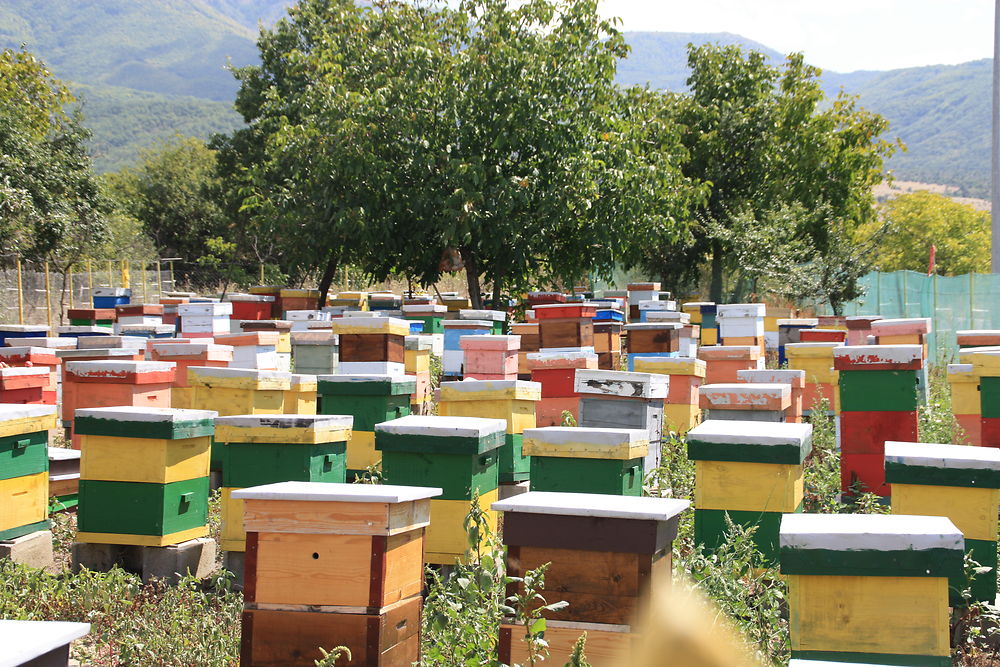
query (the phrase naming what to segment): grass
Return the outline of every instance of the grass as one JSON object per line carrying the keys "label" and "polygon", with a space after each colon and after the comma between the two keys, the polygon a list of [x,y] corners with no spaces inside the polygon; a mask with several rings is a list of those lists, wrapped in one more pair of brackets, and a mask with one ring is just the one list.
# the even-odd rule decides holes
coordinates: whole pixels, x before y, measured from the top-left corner
{"label": "grass", "polygon": [[[101,666],[147,664],[168,665],[238,665],[242,596],[232,590],[225,575],[204,582],[187,579],[172,588],[157,582],[145,584],[137,577],[117,569],[107,573],[69,572],[69,551],[76,528],[73,514],[56,514],[52,526],[59,573],[55,576],[0,560],[0,618],[85,621],[94,624],[90,636],[74,645],[74,658],[83,663]],[[501,618],[519,617],[529,634],[540,627],[523,600],[506,599],[507,583],[501,542],[482,527],[482,519],[473,512],[467,520],[471,544],[482,544],[471,564],[446,571],[429,569],[422,638],[424,665],[497,665],[495,657]],[[715,552],[706,554],[693,541],[693,511],[682,514],[673,553],[675,574],[686,576],[730,618],[743,634],[747,645],[764,663],[786,664],[789,650],[786,589],[776,570],[764,562],[752,543],[752,530],[730,525],[728,542]],[[850,512],[887,512],[888,508],[869,495],[848,506],[840,502],[839,454],[836,448],[834,421],[821,404],[812,412],[813,450],[805,465],[805,511],[817,513]],[[1000,618],[984,605],[973,605],[953,618],[955,663],[970,667],[998,664]],[[644,481],[646,495],[692,499],[694,494],[694,464],[687,459],[684,439],[667,433],[662,445],[662,465]],[[950,411],[950,399],[943,367],[935,366],[929,376],[929,402],[919,410],[922,441],[950,442],[957,433]],[[210,534],[218,540],[220,520],[219,497],[215,493],[210,504]],[[332,666],[346,658],[329,645],[330,656],[321,663]],[[586,664],[585,647],[571,664]]]}

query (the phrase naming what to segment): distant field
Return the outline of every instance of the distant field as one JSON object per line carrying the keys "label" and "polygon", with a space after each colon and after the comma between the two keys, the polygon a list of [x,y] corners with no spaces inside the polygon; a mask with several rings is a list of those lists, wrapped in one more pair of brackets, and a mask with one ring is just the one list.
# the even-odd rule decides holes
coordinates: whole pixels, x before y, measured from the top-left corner
{"label": "distant field", "polygon": [[874,190],[876,197],[881,201],[893,198],[900,195],[920,191],[926,191],[951,197],[956,201],[973,206],[976,210],[991,210],[991,202],[986,199],[956,196],[960,189],[956,186],[910,181],[901,181],[897,180],[890,184],[884,183],[878,186]]}

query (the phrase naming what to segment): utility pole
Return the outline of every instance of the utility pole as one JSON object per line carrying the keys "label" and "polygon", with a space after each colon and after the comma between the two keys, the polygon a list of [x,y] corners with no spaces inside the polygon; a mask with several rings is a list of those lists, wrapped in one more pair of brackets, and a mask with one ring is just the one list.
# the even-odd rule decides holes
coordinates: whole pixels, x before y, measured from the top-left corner
{"label": "utility pole", "polygon": [[991,239],[991,269],[994,274],[1000,272],[1000,0],[996,0],[995,5],[994,50],[992,100],[992,135],[991,158],[992,182],[991,228],[992,232]]}

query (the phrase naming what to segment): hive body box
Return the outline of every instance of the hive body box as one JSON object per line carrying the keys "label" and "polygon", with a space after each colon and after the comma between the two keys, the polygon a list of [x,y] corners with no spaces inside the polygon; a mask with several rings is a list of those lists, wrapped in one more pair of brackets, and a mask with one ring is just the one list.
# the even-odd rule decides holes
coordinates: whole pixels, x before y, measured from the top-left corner
{"label": "hive body box", "polygon": [[219,344],[233,347],[233,356],[230,366],[234,368],[247,368],[263,370],[279,370],[279,363],[277,353],[277,346],[279,342],[279,336],[277,332],[258,331],[224,334],[215,336],[215,342]]}
{"label": "hive body box", "polygon": [[249,333],[256,332],[276,332],[278,336],[278,342],[276,349],[278,360],[278,370],[288,372],[291,367],[291,331],[294,323],[286,320],[250,320],[240,322],[239,327],[242,331]]}
{"label": "hive body box", "polygon": [[539,325],[540,345],[541,350],[552,349],[585,348],[594,348],[594,338],[593,319],[598,308],[591,304],[578,304],[556,303],[534,306],[534,313]]}
{"label": "hive body box", "polygon": [[[42,387],[41,402],[47,405],[56,405],[61,361],[57,354],[55,349],[44,347],[6,347],[0,349],[0,362],[13,367],[21,367],[42,368],[48,370],[48,382]],[[1,402],[12,402],[5,400]]]}
{"label": "hive body box", "polygon": [[575,373],[574,389],[580,397],[580,414],[579,425],[584,427],[638,429],[648,432],[649,450],[644,460],[644,474],[648,474],[659,467],[661,455],[663,408],[669,389],[670,377],[648,373],[579,369]]}
{"label": "hive body box", "polygon": [[349,415],[353,417],[353,428],[351,438],[347,446],[347,475],[349,481],[367,475],[367,470],[381,461],[381,456],[375,447],[375,424],[411,415],[411,400],[416,388],[415,378],[408,376],[384,375],[330,375],[317,378],[322,414]]}
{"label": "hive body box", "polygon": [[510,325],[511,333],[520,337],[520,346],[518,354],[518,378],[524,380],[531,379],[531,371],[528,359],[529,353],[534,353],[538,351],[540,347],[539,326],[537,323],[513,323]]}
{"label": "hive body box", "polygon": [[917,516],[794,514],[782,517],[780,565],[788,584],[789,622],[792,658],[842,662],[950,667],[948,578],[962,572],[963,535],[948,518]]}
{"label": "hive body box", "polygon": [[316,309],[320,294],[319,290],[311,289],[282,288],[279,293],[281,304],[282,312],[308,310]]}
{"label": "hive body box", "polygon": [[[634,635],[630,624],[650,590],[671,587],[671,547],[677,532],[678,517],[690,504],[685,500],[627,497],[592,494],[531,492],[493,504],[494,509],[504,512],[504,542],[507,548],[507,575],[522,578],[527,570],[549,563],[542,595],[549,601],[567,601],[570,605],[562,611],[545,613],[549,658],[555,665],[567,662],[578,637],[586,628],[589,663],[596,667],[619,664],[627,658]],[[525,664],[527,649],[522,640],[524,629],[507,619],[500,628],[499,659],[502,664]],[[508,596],[518,593],[519,583],[508,585]]]}
{"label": "hive body box", "polygon": [[275,296],[260,294],[227,294],[225,300],[232,303],[232,319],[241,321],[248,320],[264,320],[272,318]]}
{"label": "hive body box", "polygon": [[706,374],[706,363],[700,359],[685,357],[673,358],[648,358],[636,360],[636,371],[670,376],[668,392],[664,408],[664,429],[683,434],[698,424],[701,418],[699,403],[699,390]]}
{"label": "hive body box", "polygon": [[207,535],[208,477],[215,412],[204,410],[184,410],[165,408],[116,407],[77,410],[75,427],[82,446],[79,492],[77,542],[162,547],[177,544]]}
{"label": "hive body box", "polygon": [[27,367],[19,368],[0,368],[0,403],[11,404],[46,404],[45,394],[52,381],[52,375],[48,368],[44,367],[37,368]]}
{"label": "hive body box", "polygon": [[931,318],[904,318],[902,319],[880,319],[871,324],[871,333],[875,336],[877,345],[920,345],[923,351],[923,358],[925,362],[918,372],[920,402],[927,402],[929,389],[927,374],[927,367],[928,353],[927,336],[932,332]]}
{"label": "hive body box", "polygon": [[800,342],[804,343],[811,342],[829,342],[842,344],[846,342],[848,332],[837,329],[809,328],[811,329],[804,329],[800,331]]}
{"label": "hive body box", "polygon": [[953,415],[961,431],[959,435],[962,444],[973,445],[982,445],[981,403],[980,399],[979,378],[975,371],[972,363],[966,364],[947,364],[947,380],[949,384]]}
{"label": "hive body box", "polygon": [[231,495],[237,489],[287,481],[342,483],[346,482],[346,443],[350,437],[353,420],[351,416],[279,415],[241,415],[216,418],[215,440],[223,450],[224,461],[222,483],[222,525],[220,545],[227,552],[241,552],[245,550],[245,533],[243,529],[243,503]]}
{"label": "hive body box", "polygon": [[890,487],[885,483],[884,466],[884,443],[891,440],[909,442],[917,441],[919,391],[917,374],[923,363],[922,348],[916,345],[880,346],[843,346],[834,349],[834,361],[839,377],[841,411],[840,428],[842,491],[846,497],[853,497],[857,491],[867,491],[885,497],[890,495]]}
{"label": "hive body box", "polygon": [[720,343],[727,346],[734,345],[747,345],[759,347],[763,355],[766,349],[764,322],[766,311],[766,304],[723,304],[717,306],[717,315]]}
{"label": "hive body box", "polygon": [[230,320],[232,313],[232,302],[200,302],[194,303],[178,304],[177,311],[180,321],[180,332],[186,337],[209,337],[230,332]]}
{"label": "hive body box", "polygon": [[83,308],[79,309],[67,309],[67,317],[70,326],[93,327],[99,327],[109,332],[113,327],[115,316],[115,312],[114,308]]}
{"label": "hive body box", "polygon": [[737,372],[737,377],[740,382],[751,383],[770,383],[785,384],[789,386],[791,390],[789,407],[786,409],[784,421],[792,423],[802,423],[802,397],[805,385],[805,372],[801,370],[785,369],[764,369],[762,370],[742,370]]}
{"label": "hive body box", "polygon": [[738,381],[737,371],[742,370],[759,369],[764,367],[764,360],[760,346],[711,346],[709,347],[700,347],[698,351],[698,358],[706,363],[706,384],[732,384]]}
{"label": "hive body box", "polygon": [[50,512],[69,510],[77,506],[79,485],[81,451],[60,447],[48,447],[49,481],[49,498],[55,498],[55,502],[50,502]]}
{"label": "hive body box", "polygon": [[787,360],[785,346],[789,344],[801,342],[800,337],[802,329],[815,328],[818,324],[818,319],[814,318],[788,318],[788,319],[778,319],[778,338],[779,342],[778,351],[778,358],[779,364],[784,365]]}
{"label": "hive body box", "polygon": [[[291,374],[283,372],[247,369],[192,366],[188,368],[188,384],[195,389],[191,405],[197,409],[213,410],[222,416],[241,415],[281,414],[286,412],[286,396],[291,390]],[[211,466],[213,470],[222,470],[224,462],[221,447],[213,446]]]}
{"label": "hive body box", "polygon": [[469,512],[473,498],[477,498],[490,529],[496,531],[498,517],[489,507],[498,497],[499,448],[504,444],[506,425],[502,420],[477,418],[412,415],[376,425],[376,448],[382,453],[382,472],[387,483],[411,486],[429,486],[440,487],[439,497],[431,501],[431,525],[428,529],[425,557],[428,563],[450,565],[465,558],[469,547],[464,521]]}
{"label": "hive body box", "polygon": [[868,336],[870,335],[872,323],[883,318],[877,315],[864,315],[862,316],[849,316],[845,318],[845,324],[847,331],[846,343],[849,345],[866,345]]}
{"label": "hive body box", "polygon": [[[892,485],[892,514],[940,516],[948,517],[963,533],[965,540],[965,552],[982,566],[992,568],[987,572],[977,575],[972,583],[972,600],[992,604],[997,596],[997,514],[1000,507],[1000,450],[970,446],[918,443],[886,442],[885,447],[886,481]],[[952,578],[950,585],[951,605],[967,606],[960,593],[966,586],[965,574]]]}
{"label": "hive body box", "polygon": [[[622,348],[621,337],[624,325],[619,321],[603,321],[595,318],[593,326],[594,330],[594,348],[598,358],[598,368],[606,370],[619,370],[621,366],[621,352]],[[602,312],[619,312],[617,311],[600,311],[596,314],[600,316]]]}
{"label": "hive body box", "polygon": [[676,322],[649,322],[625,325],[625,329],[627,337],[628,353],[628,371],[634,371],[637,360],[642,358],[659,357],[675,357],[680,355],[680,333],[682,325]]}
{"label": "hive body box", "polygon": [[504,444],[498,451],[499,461],[498,481],[502,484],[515,484],[528,480],[530,475],[530,459],[522,453],[523,430],[536,427],[535,407],[541,396],[541,387],[538,383],[516,380],[494,381],[481,381],[468,380],[460,382],[442,382],[438,412],[441,416],[470,417],[505,420],[507,425]]}
{"label": "hive body box", "polygon": [[459,343],[463,353],[463,377],[474,380],[513,380],[517,378],[520,337],[516,335],[475,335],[461,337]]}
{"label": "hive body box", "polygon": [[94,309],[114,309],[117,305],[129,304],[132,294],[131,289],[127,288],[118,288],[111,287],[107,288],[95,288],[92,290],[93,304]]}
{"label": "hive body box", "polygon": [[244,521],[247,531],[246,576],[240,664],[249,667],[308,667],[322,657],[319,647],[346,645],[352,655],[346,667],[400,667],[420,661],[419,633],[424,569],[424,534],[430,519],[429,499],[440,493],[440,489],[377,485],[288,482],[235,491],[234,498],[244,501]]}
{"label": "hive body box", "polygon": [[433,344],[433,340],[430,336],[410,335],[405,338],[405,371],[407,375],[415,378],[415,390],[411,397],[411,412],[415,414],[425,414],[430,412],[432,399],[430,363]]}
{"label": "hive body box", "polygon": [[30,341],[22,341],[19,339],[41,338],[49,336],[49,327],[42,325],[0,325],[0,347],[15,346],[7,341],[16,342],[17,346],[30,345]]}
{"label": "hive body box", "polygon": [[444,329],[443,342],[444,347],[442,360],[443,376],[454,378],[461,377],[463,372],[464,356],[460,343],[461,338],[466,336],[487,335],[492,332],[492,323],[488,321],[474,320],[454,320],[446,320],[443,324]]}
{"label": "hive body box", "polygon": [[791,404],[791,387],[785,384],[767,383],[736,383],[734,384],[706,384],[699,387],[700,405],[706,420],[725,420],[771,422],[785,422],[785,415]]}
{"label": "hive body box", "polygon": [[834,367],[834,349],[844,345],[834,342],[801,342],[785,344],[784,351],[789,369],[806,371],[805,387],[803,391],[803,414],[807,416],[824,400],[827,405],[827,412],[831,415],[838,414],[842,408],[840,404],[840,395],[838,391],[839,373]]}
{"label": "hive body box", "polygon": [[569,412],[575,420],[579,421],[579,398],[574,389],[576,369],[597,369],[598,359],[592,348],[570,348],[564,351],[542,351],[527,355],[532,381],[541,384],[541,399],[536,406],[536,422],[539,427],[561,425],[563,421],[563,412]]}
{"label": "hive body box", "polygon": [[338,369],[338,338],[336,334],[324,331],[307,331],[294,333],[291,340],[293,357],[297,372],[315,375],[327,375],[336,373]]}
{"label": "hive body box", "polygon": [[507,318],[507,313],[503,311],[478,309],[461,309],[458,315],[458,320],[475,321],[486,321],[491,323],[491,334],[496,335],[502,335],[505,331],[505,325]]}
{"label": "hive body box", "polygon": [[338,319],[332,323],[333,332],[339,335],[339,372],[346,374],[380,374],[403,375],[405,371],[405,338],[409,333],[409,323],[402,319],[382,317],[353,317]]}
{"label": "hive body box", "polygon": [[971,356],[973,367],[972,371],[979,381],[980,415],[980,436],[982,446],[1000,447],[1000,351],[976,351]]}
{"label": "hive body box", "polygon": [[404,318],[411,321],[418,321],[423,323],[422,333],[427,334],[443,334],[444,330],[443,323],[445,315],[449,309],[445,306],[432,303],[427,304],[421,304],[403,305],[402,310]]}
{"label": "hive body box", "polygon": [[[171,388],[176,375],[174,363],[164,362],[123,361],[66,361],[64,367],[62,416],[64,421],[72,430],[75,411],[84,408],[96,408],[122,406],[131,406],[151,408],[170,408]],[[80,449],[80,442],[74,431],[72,439],[74,448]],[[129,353],[134,350],[122,350]]]}
{"label": "hive body box", "polygon": [[707,421],[687,433],[688,458],[695,461],[695,541],[711,552],[726,541],[726,513],[735,524],[746,527],[757,526],[753,539],[762,555],[771,563],[776,563],[778,555],[778,535],[782,514],[801,512],[804,492],[803,462],[811,451],[812,426],[807,424],[743,422],[733,421]]}
{"label": "hive body box", "polygon": [[1,404],[0,409],[0,541],[9,540],[48,529],[48,431],[57,427],[56,408],[45,405],[23,405]]}
{"label": "hive body box", "polygon": [[612,495],[640,496],[642,491],[643,463],[649,448],[648,430],[581,427],[544,427],[526,430],[524,434],[523,453],[531,458],[531,485],[533,490],[576,493],[598,493]]}
{"label": "hive body box", "polygon": [[189,384],[188,369],[193,366],[224,368],[229,366],[233,356],[233,347],[200,342],[178,344],[172,343],[153,344],[151,355],[153,360],[174,363],[176,370],[171,389],[171,407],[186,409],[195,408],[194,395],[196,389]]}

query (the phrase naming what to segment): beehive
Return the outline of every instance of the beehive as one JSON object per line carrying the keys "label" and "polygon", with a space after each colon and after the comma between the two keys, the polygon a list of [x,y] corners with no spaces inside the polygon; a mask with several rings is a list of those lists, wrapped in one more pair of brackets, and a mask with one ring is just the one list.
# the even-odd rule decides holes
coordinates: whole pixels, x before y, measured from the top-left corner
{"label": "beehive", "polygon": [[520,337],[516,335],[474,335],[460,337],[459,344],[463,354],[463,377],[474,380],[515,380],[518,372],[518,352],[520,344]]}
{"label": "beehive", "polygon": [[0,404],[0,542],[48,529],[48,431],[58,426],[55,406]]}
{"label": "beehive", "polygon": [[791,388],[788,384],[770,383],[735,383],[733,384],[706,384],[699,387],[700,405],[706,420],[724,420],[774,422],[783,422],[787,411],[791,404]]}
{"label": "beehive", "polygon": [[1000,352],[994,351],[976,351],[970,355],[973,367],[972,371],[978,379],[979,383],[980,413],[980,437],[982,446],[1000,447]]}
{"label": "beehive", "polygon": [[505,326],[507,319],[507,312],[496,310],[474,309],[461,309],[458,314],[458,319],[463,320],[486,321],[491,323],[491,329],[490,333],[494,335],[501,335],[505,333]]}
{"label": "beehive", "polygon": [[699,389],[706,375],[706,363],[700,359],[686,357],[652,358],[636,360],[636,371],[671,376],[664,408],[664,428],[669,431],[683,433],[698,424],[701,418],[699,403]]}
{"label": "beehive", "polygon": [[683,325],[678,322],[648,322],[642,323],[629,324],[624,327],[627,338],[628,354],[628,371],[634,371],[636,362],[639,358],[662,357],[674,357],[680,355],[680,332]]}
{"label": "beehive", "polygon": [[687,433],[688,459],[695,461],[695,542],[712,551],[726,542],[726,514],[737,525],[757,528],[752,540],[767,561],[776,562],[778,555],[778,533],[782,514],[801,512],[804,494],[803,462],[812,450],[812,426],[808,424],[713,421],[705,422]]}
{"label": "beehive", "polygon": [[840,343],[832,342],[800,342],[786,344],[783,348],[788,368],[806,371],[806,382],[803,394],[803,414],[808,416],[824,401],[827,406],[827,414],[838,414],[842,408],[840,404],[840,394],[838,390],[839,373],[834,367],[834,349],[844,346]]}
{"label": "beehive", "polygon": [[443,340],[443,352],[442,367],[444,376],[454,378],[459,377],[463,374],[464,354],[460,342],[461,338],[466,336],[485,335],[490,334],[492,330],[492,323],[488,321],[472,320],[446,320],[443,324],[444,329]]}
{"label": "beehive", "polygon": [[410,335],[405,338],[405,373],[415,379],[415,390],[411,397],[411,412],[415,414],[424,414],[430,412],[432,399],[431,382],[431,356],[433,345],[433,340],[430,336],[418,335]]}
{"label": "beehive", "polygon": [[45,391],[52,383],[52,372],[44,366],[39,368],[27,367],[20,367],[0,368],[0,403],[13,404],[45,404]]}
{"label": "beehive", "polygon": [[698,349],[698,358],[705,362],[706,366],[705,384],[729,384],[737,382],[737,371],[742,370],[759,369],[764,367],[764,360],[762,351],[759,346],[717,346],[703,346]]}
{"label": "beehive", "polygon": [[540,426],[554,426],[563,424],[563,412],[569,412],[575,420],[579,420],[579,397],[574,390],[576,369],[596,369],[598,359],[592,348],[584,348],[561,351],[542,351],[527,355],[532,381],[541,384],[541,399],[536,406],[536,423]]}
{"label": "beehive", "polygon": [[[887,442],[885,446],[886,481],[892,485],[892,514],[946,516],[964,533],[966,553],[982,566],[992,569],[976,576],[972,584],[972,600],[992,604],[997,596],[997,514],[1000,509],[1000,449],[942,444]],[[952,577],[950,587],[952,606],[968,606],[960,593],[966,586],[965,576]]]}
{"label": "beehive", "polygon": [[780,534],[781,550],[781,572],[787,578],[791,658],[853,662],[914,664],[943,667],[951,665],[949,626],[948,578],[962,571],[963,535],[948,518],[916,516],[796,514],[783,516]]}
{"label": "beehive", "polygon": [[846,344],[850,345],[867,345],[868,336],[870,336],[872,323],[883,318],[878,315],[862,315],[860,316],[846,316],[845,323],[847,330]]}
{"label": "beehive", "polygon": [[884,443],[891,440],[909,442],[917,441],[918,411],[918,372],[924,362],[921,347],[916,345],[878,346],[844,346],[834,349],[834,363],[840,378],[840,432],[842,491],[849,498],[859,491],[868,491],[884,497],[890,494],[884,475]]}
{"label": "beehive", "polygon": [[423,324],[422,333],[427,334],[443,334],[444,330],[443,323],[445,315],[448,310],[447,306],[431,303],[426,304],[414,304],[402,306],[403,317],[408,320],[413,321],[418,321]]}
{"label": "beehive", "polygon": [[464,521],[474,497],[485,512],[488,525],[496,531],[496,513],[488,508],[498,498],[499,449],[504,445],[506,426],[503,420],[479,418],[411,415],[376,425],[376,448],[382,453],[382,470],[384,478],[390,484],[441,487],[440,497],[431,501],[431,524],[427,533],[426,559],[429,563],[450,565],[464,558],[469,547]]}
{"label": "beehive", "polygon": [[[679,516],[690,504],[685,500],[623,497],[614,495],[531,492],[492,504],[494,509],[504,513],[504,543],[507,548],[507,574],[522,578],[527,571],[550,562],[541,594],[549,601],[566,601],[570,605],[561,611],[545,613],[549,659],[558,665],[566,662],[583,628],[587,631],[588,660],[597,667],[614,663],[627,657],[630,642],[634,637],[630,624],[651,590],[671,587],[671,551]],[[524,630],[506,618],[500,630],[499,659],[502,664],[525,664],[526,647],[521,640]],[[522,585],[515,582],[508,585],[508,595],[514,595]]]}
{"label": "beehive", "polygon": [[979,378],[974,369],[973,364],[948,364],[946,369],[951,399],[952,412],[955,420],[961,431],[959,435],[960,444],[977,445],[982,444],[981,404],[980,399]]}
{"label": "beehive", "polygon": [[215,411],[189,410],[124,406],[76,410],[75,433],[80,437],[82,453],[80,474],[77,542],[164,547],[207,535],[208,479]]}
{"label": "beehive", "polygon": [[381,457],[375,447],[375,424],[409,415],[411,411],[411,398],[416,388],[415,378],[408,376],[386,375],[330,375],[317,378],[322,414],[349,415],[354,418],[352,436],[347,446],[347,468],[348,480],[364,475],[368,468],[381,462]]}
{"label": "beehive", "polygon": [[243,529],[243,503],[231,495],[237,489],[287,481],[342,483],[346,482],[346,444],[350,437],[353,421],[351,416],[282,414],[278,415],[246,415],[217,417],[215,440],[222,449],[224,460],[222,482],[222,531],[220,543],[224,551],[245,551],[245,533]]}
{"label": "beehive", "polygon": [[728,346],[748,345],[759,347],[763,353],[766,348],[764,333],[766,305],[762,303],[753,304],[726,304],[717,306],[717,318],[719,330],[720,344]]}
{"label": "beehive", "polygon": [[778,330],[778,361],[781,366],[787,362],[787,358],[785,346],[790,344],[800,343],[801,330],[816,327],[818,324],[818,319],[814,318],[786,318],[777,320]]}
{"label": "beehive", "polygon": [[189,384],[188,371],[191,366],[224,368],[229,366],[233,355],[233,347],[204,342],[180,343],[166,342],[153,344],[150,357],[155,361],[171,362],[177,366],[171,389],[171,407],[186,409],[194,408],[194,397],[195,389]]}
{"label": "beehive", "polygon": [[742,370],[737,372],[737,378],[739,382],[750,383],[770,383],[785,384],[790,387],[790,406],[786,409],[784,421],[794,423],[802,423],[802,397],[805,385],[805,371],[790,369],[764,369],[760,370]]}
{"label": "beehive", "polygon": [[338,369],[338,351],[339,339],[335,333],[323,331],[307,331],[305,332],[294,332],[291,339],[293,358],[297,372],[315,375],[327,375],[336,373]]}
{"label": "beehive", "polygon": [[438,412],[441,416],[470,417],[505,420],[507,425],[504,444],[498,451],[499,461],[498,479],[500,483],[512,484],[528,480],[530,475],[530,459],[522,453],[523,430],[536,427],[535,407],[541,396],[541,387],[538,383],[517,380],[485,381],[465,380],[467,381],[442,383]]}
{"label": "beehive", "polygon": [[273,309],[276,298],[272,295],[258,294],[245,294],[231,293],[226,295],[225,300],[232,303],[232,320],[263,320],[270,319],[273,315]]}
{"label": "beehive", "polygon": [[643,461],[649,450],[649,432],[644,430],[553,426],[525,430],[522,453],[531,457],[531,481],[533,490],[575,493],[598,493],[633,496],[641,496],[643,477]]}
{"label": "beehive", "polygon": [[539,305],[533,308],[539,327],[540,347],[541,351],[577,348],[594,348],[594,338],[593,318],[596,314],[596,306],[589,304],[552,303]]}

